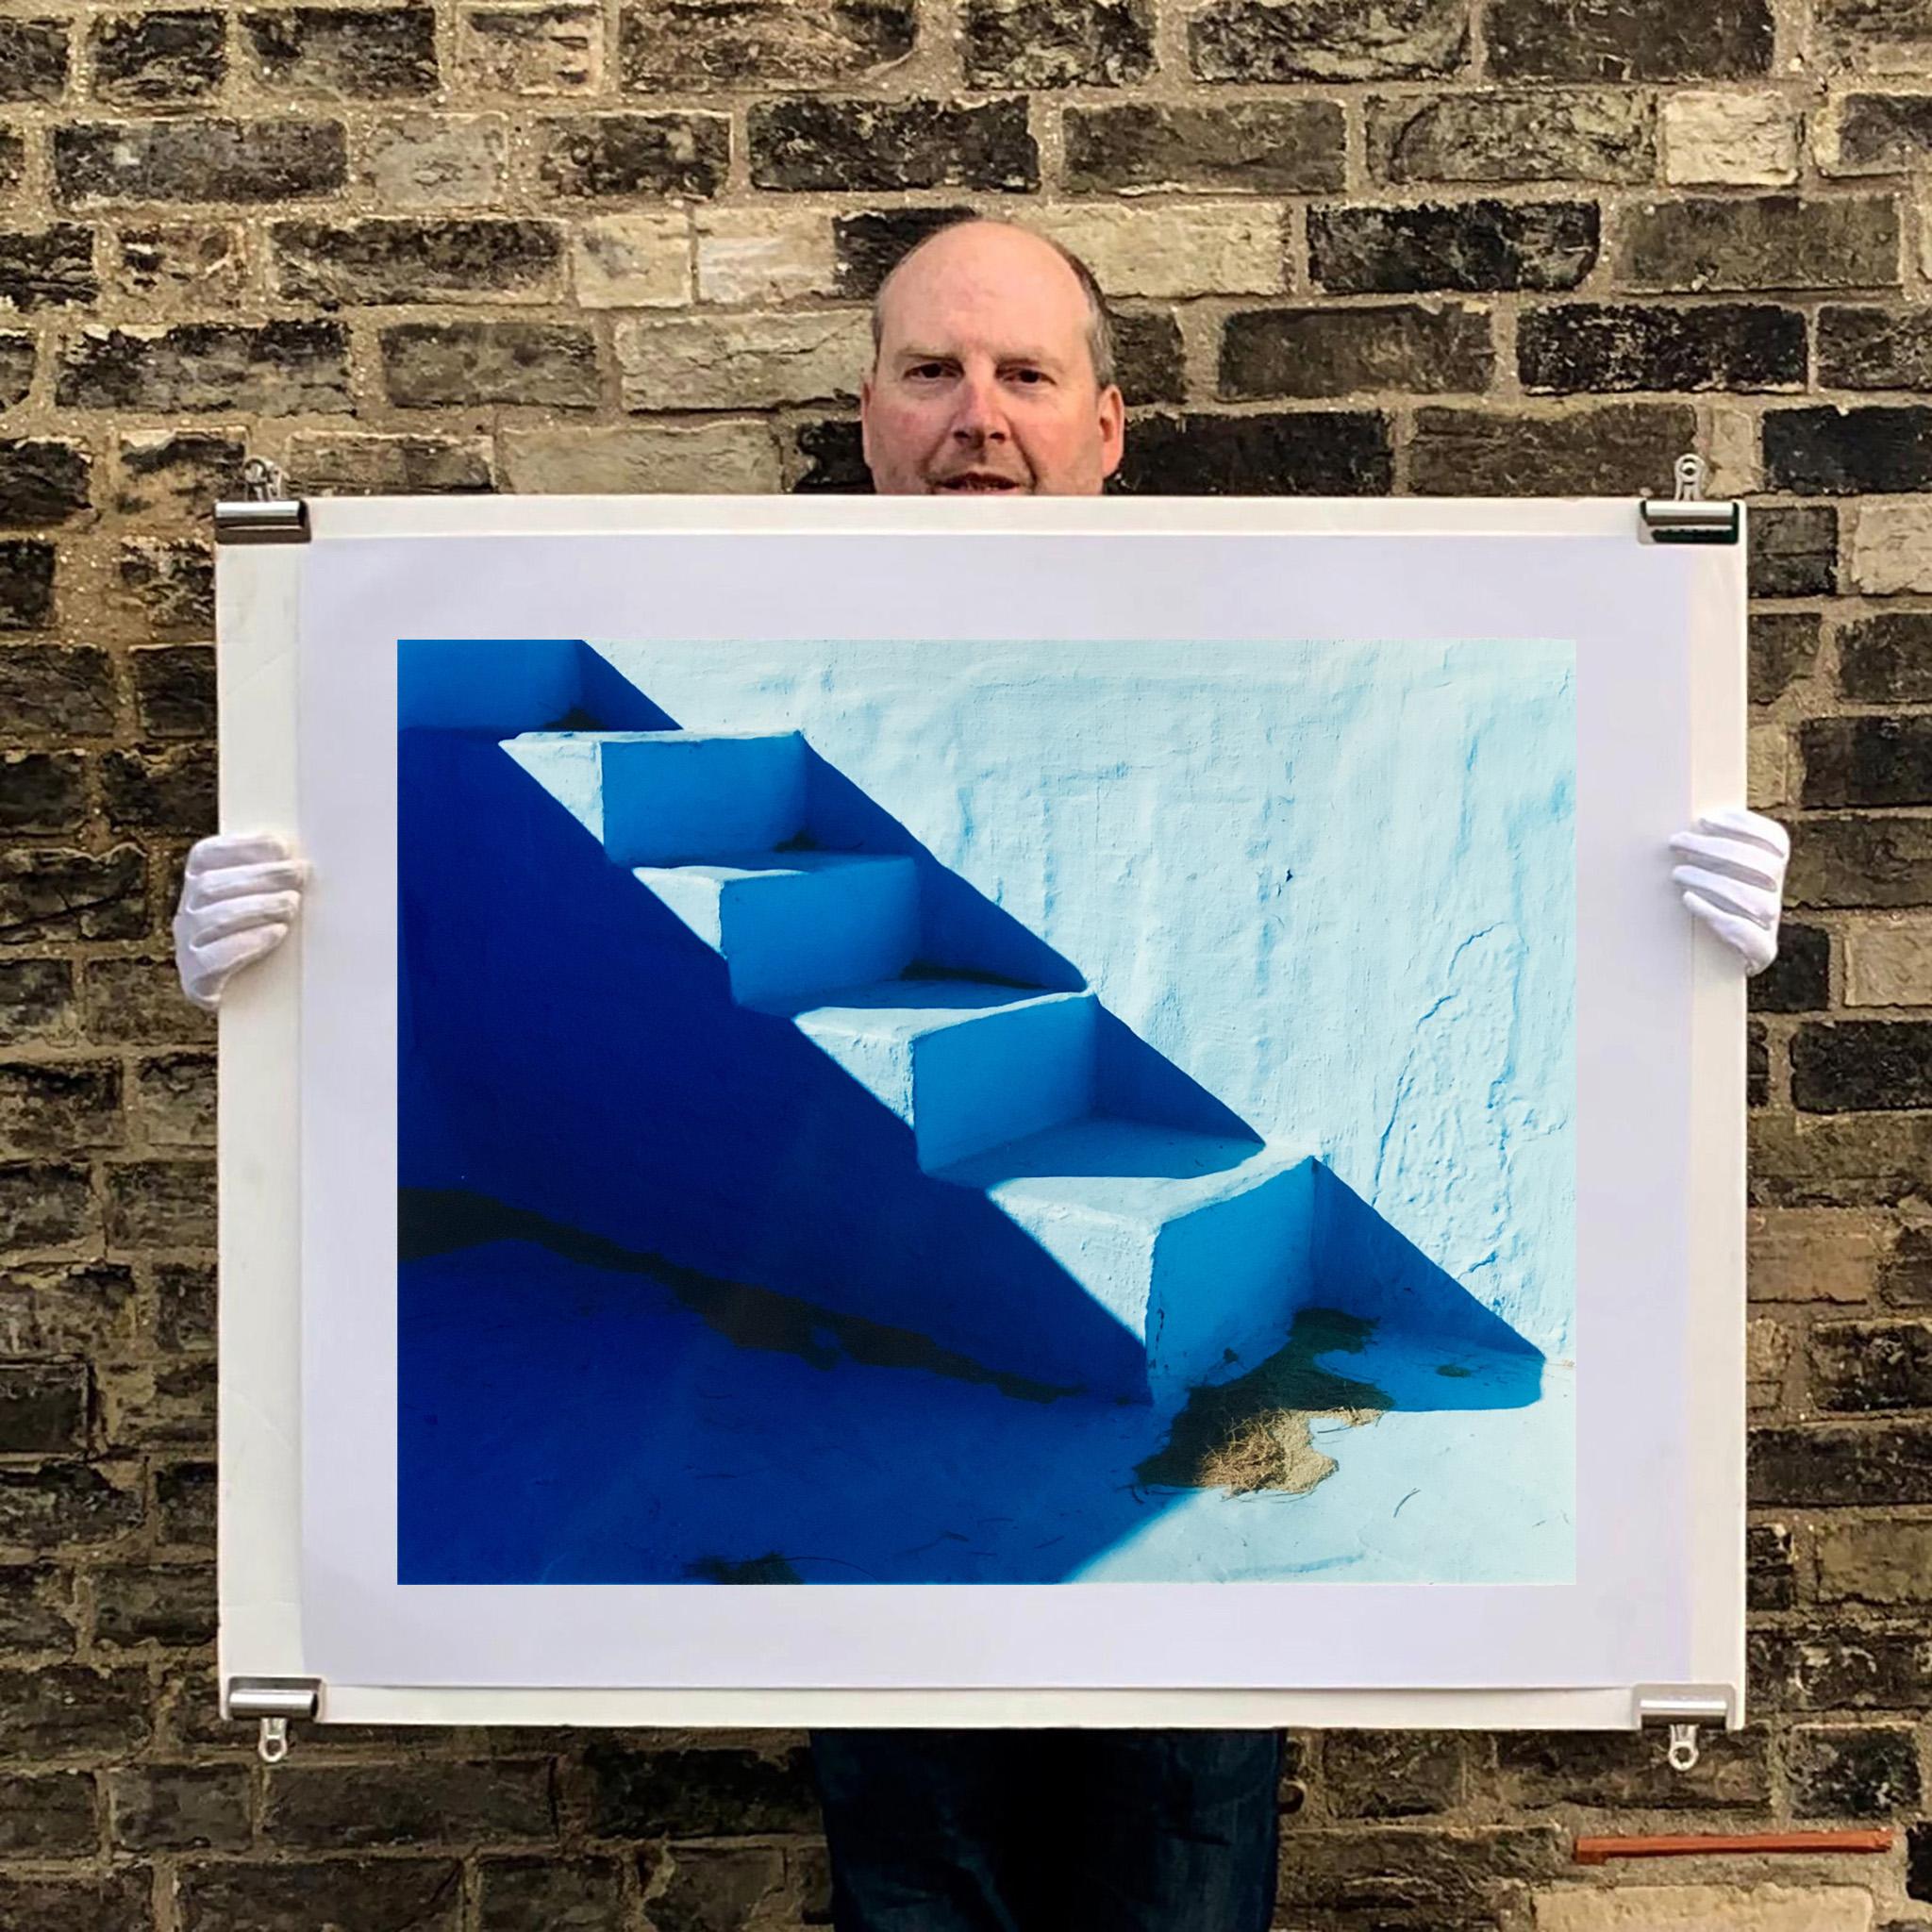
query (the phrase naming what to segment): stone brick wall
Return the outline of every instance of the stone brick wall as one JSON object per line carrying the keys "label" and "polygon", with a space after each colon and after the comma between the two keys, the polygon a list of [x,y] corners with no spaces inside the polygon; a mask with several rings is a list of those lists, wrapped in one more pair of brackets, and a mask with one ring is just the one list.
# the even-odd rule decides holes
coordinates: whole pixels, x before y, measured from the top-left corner
{"label": "stone brick wall", "polygon": [[[1678,1779],[1650,1739],[1330,1735],[1293,1742],[1282,1925],[1847,1932],[1932,1923],[1924,1748],[1932,1694],[1932,0],[460,0],[350,6],[12,0],[0,16],[0,1924],[44,1932],[712,1932],[824,1921],[825,1888],[801,1749],[792,1738],[312,1735],[271,1775],[213,1709],[211,1032],[175,994],[164,934],[181,849],[213,820],[210,501],[263,453],[302,491],[841,490],[861,480],[851,410],[871,289],[903,245],[951,207],[1013,209],[1084,251],[1123,306],[1135,491],[1631,492],[1661,488],[1687,446],[1755,505],[1752,787],[1795,827],[1794,914],[1780,965],[1753,990],[1753,1726]],[[1571,1831],[1877,1821],[1902,1827],[1892,1857],[1575,1870]]]}

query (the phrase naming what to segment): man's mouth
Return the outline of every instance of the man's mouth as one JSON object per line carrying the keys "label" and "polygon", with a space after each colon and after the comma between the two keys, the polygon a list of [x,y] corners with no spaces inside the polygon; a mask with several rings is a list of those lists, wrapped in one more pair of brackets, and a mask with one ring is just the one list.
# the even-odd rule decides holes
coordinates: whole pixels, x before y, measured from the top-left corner
{"label": "man's mouth", "polygon": [[932,491],[949,493],[1012,493],[1024,491],[1024,486],[1018,480],[991,473],[970,472],[952,476],[933,479]]}

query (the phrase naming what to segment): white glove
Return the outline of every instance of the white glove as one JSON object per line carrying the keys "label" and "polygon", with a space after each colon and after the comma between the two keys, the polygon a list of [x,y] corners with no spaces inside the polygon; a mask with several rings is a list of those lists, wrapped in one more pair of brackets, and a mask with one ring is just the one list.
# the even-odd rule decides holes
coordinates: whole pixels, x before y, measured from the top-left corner
{"label": "white glove", "polygon": [[179,902],[173,923],[175,960],[185,995],[199,1008],[215,1011],[232,974],[273,951],[285,938],[297,910],[308,870],[282,839],[272,835],[219,835],[201,840],[190,850]]}
{"label": "white glove", "polygon": [[1674,851],[1692,862],[1675,867],[1672,874],[1689,909],[1741,958],[1747,975],[1762,971],[1775,957],[1790,841],[1784,829],[1769,817],[1734,806],[1700,817],[1694,829],[1677,834],[1670,841]]}

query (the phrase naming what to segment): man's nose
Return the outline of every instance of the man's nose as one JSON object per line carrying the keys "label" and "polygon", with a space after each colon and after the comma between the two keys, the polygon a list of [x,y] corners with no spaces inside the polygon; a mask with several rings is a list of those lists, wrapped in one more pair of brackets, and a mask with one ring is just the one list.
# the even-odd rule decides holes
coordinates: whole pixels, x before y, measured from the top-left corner
{"label": "man's nose", "polygon": [[952,429],[954,436],[964,442],[1005,440],[1007,428],[996,383],[991,377],[969,375],[961,382]]}

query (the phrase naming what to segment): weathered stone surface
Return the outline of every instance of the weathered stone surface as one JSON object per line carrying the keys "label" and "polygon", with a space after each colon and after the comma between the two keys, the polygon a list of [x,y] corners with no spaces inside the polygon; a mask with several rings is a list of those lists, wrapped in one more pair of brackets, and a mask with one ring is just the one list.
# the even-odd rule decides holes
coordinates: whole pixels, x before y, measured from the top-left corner
{"label": "weathered stone surface", "polygon": [[333,308],[346,303],[394,304],[486,298],[499,301],[555,302],[562,291],[563,232],[556,223],[473,216],[469,218],[379,218],[341,225],[311,222],[275,223],[268,230],[276,284],[282,295]]}
{"label": "weathered stone surface", "polygon": [[99,1641],[124,1647],[151,1643],[178,1648],[199,1646],[214,1640],[217,1621],[216,1580],[206,1565],[199,1564],[154,1564],[105,1565],[92,1577],[95,1632]]}
{"label": "weathered stone surface", "polygon": [[140,848],[125,844],[98,854],[51,847],[0,849],[0,944],[66,939],[126,939],[138,937],[146,928],[145,864]]}
{"label": "weathered stone surface", "polygon": [[1822,172],[1837,175],[1898,174],[1924,165],[1932,154],[1932,96],[1919,93],[1855,93],[1836,99],[1815,125],[1814,147]]}
{"label": "weathered stone surface", "polygon": [[36,231],[0,231],[0,299],[21,312],[90,304],[99,297],[99,284],[94,266],[94,238],[92,230],[70,223],[55,223]]}
{"label": "weathered stone surface", "polygon": [[1138,422],[1129,435],[1117,482],[1125,493],[1201,495],[1232,494],[1386,494],[1391,489],[1393,465],[1390,418],[1376,411],[1306,410],[1255,415],[1150,415]]}
{"label": "weathered stone surface", "polygon": [[184,1461],[163,1465],[155,1475],[155,1495],[158,1519],[155,1524],[158,1541],[166,1545],[196,1546],[211,1549],[215,1540],[217,1473],[212,1462]]}
{"label": "weathered stone surface", "polygon": [[64,523],[91,508],[92,458],[84,447],[59,439],[0,439],[0,529],[31,528]]}
{"label": "weathered stone surface", "polygon": [[462,1866],[451,1859],[381,1857],[266,1863],[237,1861],[183,1864],[175,1885],[181,1932],[308,1932],[308,1928],[354,1927],[356,1932],[458,1932],[464,1921]]}
{"label": "weathered stone surface", "polygon": [[1845,494],[1915,491],[1932,487],[1932,406],[1869,406],[1850,409],[1825,407],[1768,411],[1762,426],[1767,487],[1798,492]]}
{"label": "weathered stone surface", "polygon": [[695,425],[653,424],[615,429],[505,431],[502,441],[506,483],[518,493],[769,493],[782,488],[777,448],[768,425],[754,421],[732,421]]}
{"label": "weathered stone surface", "polygon": [[218,92],[226,73],[225,21],[218,11],[183,9],[150,12],[95,20],[90,35],[94,97],[112,104],[136,106],[195,103]]}
{"label": "weathered stone surface", "polygon": [[793,444],[804,467],[795,474],[789,487],[800,493],[872,494],[871,475],[863,460],[859,426],[856,420],[833,420],[805,423],[794,433]]}
{"label": "weathered stone surface", "polygon": [[1747,1609],[1754,1611],[1770,1611],[1791,1608],[1795,1603],[1797,1586],[1791,1532],[1789,1524],[1755,1524],[1746,1530]]}
{"label": "weathered stone surface", "polygon": [[369,184],[383,207],[480,208],[503,199],[508,168],[508,128],[503,117],[491,115],[455,115],[417,112],[376,123],[361,136],[357,178]]}
{"label": "weathered stone surface", "polygon": [[1818,1596],[1826,1603],[1855,1603],[1880,1608],[1907,1608],[1932,1602],[1932,1524],[1889,1517],[1882,1520],[1824,1522],[1815,1533],[1814,1541]]}
{"label": "weathered stone surface", "polygon": [[118,829],[165,832],[196,837],[214,830],[216,822],[215,761],[211,749],[197,745],[155,752],[108,752],[101,761],[102,790],[109,823]]}
{"label": "weathered stone surface", "polygon": [[1319,308],[1236,311],[1224,324],[1219,373],[1219,393],[1225,398],[1317,397],[1385,390],[1422,393],[1485,390],[1490,382],[1493,360],[1490,318],[1484,310],[1458,305],[1405,305],[1374,308]]}
{"label": "weathered stone surface", "polygon": [[347,335],[339,323],[291,319],[258,325],[195,322],[162,330],[130,330],[90,325],[66,344],[57,376],[57,400],[62,407],[161,412],[222,410],[246,414],[277,415],[347,409],[350,406]]}
{"label": "weathered stone surface", "polygon": [[836,281],[839,292],[850,297],[871,299],[900,258],[929,236],[973,214],[974,210],[961,205],[941,208],[910,207],[834,216],[832,226]]}
{"label": "weathered stone surface", "polygon": [[1770,1783],[1766,1736],[1757,1730],[1711,1735],[1707,1752],[1701,1738],[1699,1763],[1690,1773],[1675,1774],[1641,1735],[1523,1732],[1499,1734],[1493,1741],[1501,1796],[1509,1807],[1535,1809],[1557,1804],[1667,1809],[1757,1807],[1769,1802]]}
{"label": "weathered stone surface", "polygon": [[1321,1783],[1337,1816],[1357,1818],[1392,1818],[1427,1815],[1452,1809],[1463,1800],[1465,1778],[1464,1741],[1457,1733],[1335,1731],[1323,1740]]}
{"label": "weathered stone surface", "polygon": [[1888,1110],[1932,1106],[1932,1022],[1844,1021],[1799,1026],[1791,1041],[1794,1104],[1811,1111]]}
{"label": "weathered stone surface", "polygon": [[1844,1004],[1848,1007],[1932,1007],[1932,921],[1921,920],[1882,924],[1861,924],[1847,930],[1844,941],[1845,968]]}
{"label": "weathered stone surface", "polygon": [[0,644],[0,736],[12,742],[94,737],[111,732],[116,722],[112,665],[107,653],[97,648]]}
{"label": "weathered stone surface", "polygon": [[[1932,501],[1906,500],[1868,502],[1860,506],[1850,543],[1846,573],[1851,590],[1870,596],[1932,591]],[[1908,451],[1900,458],[1903,465],[1909,466],[1914,459]]]}
{"label": "weathered stone surface", "polygon": [[73,1643],[77,1619],[74,1599],[73,1573],[43,1562],[0,1565],[0,1639],[12,1650],[66,1652]]}
{"label": "weathered stone surface", "polygon": [[1804,387],[1807,379],[1807,332],[1803,312],[1772,305],[1731,303],[1687,308],[1568,303],[1525,311],[1518,327],[1519,375],[1524,389],[1533,391],[1741,390]]}
{"label": "weathered stone surface", "polygon": [[621,83],[627,92],[660,92],[743,87],[749,79],[774,86],[826,86],[859,80],[905,58],[913,49],[918,29],[915,0],[874,0],[862,7],[839,0],[643,0],[622,8],[620,35]]}
{"label": "weathered stone surface", "polygon": [[1553,1876],[1567,1862],[1563,1833],[1555,1826],[1437,1828],[1425,1831],[1387,1827],[1298,1828],[1282,1847],[1279,1895],[1290,1924],[1343,1924],[1342,1912],[1357,1915],[1358,1924],[1433,1925],[1492,1920],[1499,1907],[1521,1901],[1525,1881]]}
{"label": "weathered stone surface", "polygon": [[1768,1427],[1752,1431],[1748,1467],[1751,1504],[1771,1507],[1918,1504],[1932,1501],[1932,1424],[1923,1421],[1886,1421]]}
{"label": "weathered stone surface", "polygon": [[1786,921],[1780,927],[1778,956],[1772,966],[1752,976],[1747,985],[1747,1004],[1753,1012],[1787,1013],[1823,1010],[1829,1004],[1830,935],[1824,931]]}
{"label": "weathered stone surface", "polygon": [[1817,1407],[1831,1414],[1871,1413],[1932,1407],[1932,1324],[1910,1320],[1883,1322],[1843,1321],[1818,1324],[1811,1331],[1812,1389]]}
{"label": "weathered stone surface", "polygon": [[290,1848],[336,1850],[407,1844],[412,1840],[496,1842],[555,1837],[558,1828],[555,1769],[551,1763],[498,1760],[483,1763],[291,1766],[269,1784],[262,1830],[272,1842]]}
{"label": "weathered stone surface", "polygon": [[133,538],[123,541],[116,557],[117,592],[115,601],[138,612],[150,637],[207,636],[215,623],[212,547],[198,539]]}
{"label": "weathered stone surface", "polygon": [[429,6],[347,8],[334,6],[285,6],[242,15],[242,28],[261,80],[277,93],[316,97],[382,99],[422,95],[434,91],[438,80],[434,11]]}
{"label": "weathered stone surface", "polygon": [[1790,1775],[1792,1809],[1796,1817],[1884,1817],[1918,1804],[1922,1794],[1915,1738],[1907,1727],[1870,1724],[1854,1727],[1796,1726],[1788,1737],[1785,1753]]}
{"label": "weathered stone surface", "polygon": [[1574,288],[1596,262],[1600,217],[1594,204],[1572,201],[1511,202],[1484,199],[1462,203],[1385,207],[1359,205],[1312,208],[1307,215],[1310,273],[1317,283],[1334,293],[1404,292],[1435,290],[1471,291]]}
{"label": "weathered stone surface", "polygon": [[162,298],[167,301],[224,312],[242,298],[250,284],[251,273],[242,228],[225,221],[190,223],[139,224],[121,227],[108,254],[113,282],[119,291],[131,296]]}
{"label": "weathered stone surface", "polygon": [[58,101],[65,91],[68,76],[71,21],[64,19],[0,19],[0,101],[12,103]]}
{"label": "weathered stone surface", "polygon": [[1039,187],[1038,147],[1027,127],[1027,104],[1024,97],[1002,97],[973,106],[928,99],[895,102],[800,98],[754,105],[747,112],[752,182],[759,188],[828,192],[884,192],[951,187],[1023,192]]}
{"label": "weathered stone surface", "polygon": [[1623,286],[1639,290],[1718,291],[1893,287],[1901,281],[1899,212],[1895,201],[1884,195],[1807,199],[1790,194],[1742,198],[1688,197],[1674,201],[1639,203],[1625,211],[1616,275]]}
{"label": "weathered stone surface", "polygon": [[118,1162],[103,1170],[107,1197],[106,1226],[110,1248],[132,1251],[152,1247],[211,1248],[215,1243],[213,1162],[200,1158]]}
{"label": "weathered stone surface", "polygon": [[[846,291],[840,283],[833,218],[816,210],[765,206],[750,208],[703,208],[693,220],[697,296],[700,302],[738,306],[778,305],[805,297]],[[839,224],[868,219],[838,217]]]}
{"label": "weathered stone surface", "polygon": [[391,402],[405,408],[498,403],[558,408],[595,408],[601,400],[595,340],[589,328],[570,323],[476,323],[399,325],[381,330],[378,338],[387,391]]}
{"label": "weathered stone surface", "polygon": [[1245,203],[1195,205],[1079,205],[1044,210],[1029,219],[1029,225],[1061,242],[1084,260],[1110,299],[1127,297],[1168,298],[1204,292],[1257,293],[1278,291],[1285,284],[1286,263],[1280,211]]}
{"label": "weathered stone surface", "polygon": [[640,212],[596,217],[575,225],[571,237],[572,282],[579,305],[586,308],[688,307],[691,299],[691,244],[689,224],[681,213]]}
{"label": "weathered stone surface", "polygon": [[1818,314],[1818,357],[1820,384],[1837,388],[1903,390],[1932,388],[1932,316],[1918,308],[1896,312],[1874,307],[1824,306]]}
{"label": "weathered stone surface", "polygon": [[616,1859],[574,1857],[567,1863],[550,1857],[492,1857],[479,1860],[480,1932],[611,1932],[625,1922],[622,1870]]}
{"label": "weathered stone surface", "polygon": [[75,1362],[0,1362],[0,1455],[20,1456],[79,1455],[87,1449],[91,1408],[91,1382],[86,1365]]}
{"label": "weathered stone surface", "polygon": [[816,1830],[819,1817],[805,1750],[795,1747],[769,1750],[709,1746],[641,1748],[601,1737],[585,1745],[582,1760],[590,1781],[590,1830],[598,1838],[755,1836]]}
{"label": "weathered stone surface", "polygon": [[1932,61],[1932,6],[1925,0],[1817,0],[1812,9],[1815,33],[1821,44],[1830,47],[1837,58],[1870,70],[1921,72]]}
{"label": "weathered stone surface", "polygon": [[1155,64],[1153,0],[966,0],[960,22],[960,51],[967,85],[979,89],[1129,85],[1146,78]]}
{"label": "weathered stone surface", "polygon": [[275,203],[333,192],[347,179],[344,129],[336,122],[290,119],[214,119],[71,124],[51,130],[56,193],[74,205],[114,200]]}
{"label": "weathered stone surface", "polygon": [[1749,1191],[1754,1202],[1777,1207],[1862,1207],[1892,1204],[1921,1191],[1925,1162],[1932,1159],[1932,1129],[1915,1114],[1828,1116],[1768,1115],[1751,1123],[1752,1168]]}
{"label": "weathered stone surface", "polygon": [[[142,1510],[139,1465],[49,1462],[34,1468],[0,1468],[0,1542],[40,1548],[105,1543],[119,1538],[141,1524]],[[24,1689],[10,1672],[0,1671],[0,1752],[14,1739],[15,1756],[53,1756],[65,1749],[92,1748],[85,1743],[58,1744],[46,1733],[72,1725],[92,1737],[103,1701],[121,1710],[123,1699],[108,1694],[114,1687],[87,1673],[75,1673],[74,1680]],[[134,1708],[144,1707],[145,1695],[139,1695]]]}
{"label": "weathered stone surface", "polygon": [[1540,181],[1633,183],[1651,180],[1656,165],[1653,108],[1647,98],[1632,92],[1608,90],[1485,90],[1479,92],[1371,98],[1366,107],[1368,158],[1373,176],[1387,183]]}
{"label": "weathered stone surface", "polygon": [[1754,598],[1830,595],[1838,590],[1839,511],[1831,505],[1753,507],[1747,521],[1749,594]]}
{"label": "weathered stone surface", "polygon": [[1640,494],[1656,490],[1657,477],[1669,475],[1674,455],[1694,444],[1696,415],[1690,405],[1618,404],[1546,417],[1508,414],[1491,408],[1433,406],[1417,410],[1410,457],[1410,489],[1418,494],[1536,495]]}
{"label": "weathered stone surface", "polygon": [[619,324],[613,335],[625,408],[635,410],[750,408],[834,397],[857,398],[858,383],[871,360],[870,326],[862,311],[832,310],[708,319],[679,318]]}
{"label": "weathered stone surface", "polygon": [[524,97],[573,95],[599,92],[605,76],[605,25],[602,8],[576,0],[562,0],[562,4],[487,6],[466,8],[458,16],[456,61],[458,78],[466,92],[493,92]]}
{"label": "weathered stone surface", "polygon": [[1806,770],[1803,803],[1809,807],[1932,804],[1932,717],[1862,717],[1808,719],[1799,727]]}
{"label": "weathered stone surface", "polygon": [[730,122],[721,114],[616,112],[544,116],[536,123],[536,170],[542,191],[576,200],[675,195],[709,196],[723,186],[730,158]]}
{"label": "weathered stone surface", "polygon": [[70,832],[78,828],[86,811],[85,773],[82,758],[73,753],[32,752],[28,753],[0,753],[0,832]]}
{"label": "weathered stone surface", "polygon": [[1762,1021],[1751,1020],[1746,1026],[1746,1108],[1757,1109],[1768,1106],[1771,1095],[1770,1080],[1771,1069],[1767,1030]]}
{"label": "weathered stone surface", "polygon": [[804,1903],[785,1851],[777,1846],[677,1846],[672,1849],[661,1869],[652,1876],[647,1907],[652,1924],[665,1932],[706,1932],[713,1925],[800,1924]]}
{"label": "weathered stone surface", "polygon": [[121,1140],[121,1080],[118,1063],[60,1061],[12,1065],[0,1063],[0,1144],[14,1154],[58,1154],[79,1148],[111,1144]]}
{"label": "weathered stone surface", "polygon": [[1749,620],[1749,699],[1755,706],[1774,703],[1792,684],[1809,675],[1815,666],[1820,641],[1820,620],[1816,613],[1752,611]]}
{"label": "weathered stone surface", "polygon": [[1674,6],[1667,0],[1494,0],[1484,19],[1491,72],[1497,76],[1563,80],[1651,81],[1745,78],[1771,71],[1775,28],[1770,0],[1717,0],[1690,10]]}
{"label": "weathered stone surface", "polygon": [[125,1344],[134,1338],[139,1315],[136,1283],[127,1267],[105,1263],[13,1267],[0,1276],[0,1351],[15,1356],[83,1355]]}
{"label": "weathered stone surface", "polygon": [[76,1874],[64,1877],[7,1877],[0,1880],[0,1924],[33,1928],[33,1932],[144,1932],[151,1924],[151,1876],[145,1870],[128,1870],[108,1874]]}
{"label": "weathered stone surface", "polygon": [[[42,539],[0,541],[0,631],[43,629],[52,622],[54,611],[55,546]],[[4,691],[8,674],[0,670],[0,691]]]}
{"label": "weathered stone surface", "polygon": [[28,1254],[69,1246],[97,1231],[98,1216],[85,1166],[41,1163],[0,1163],[0,1254]]}
{"label": "weathered stone surface", "polygon": [[67,1039],[75,1031],[76,1012],[72,963],[64,959],[0,959],[0,1037],[17,1045]]}
{"label": "weathered stone surface", "polygon": [[119,481],[112,499],[115,510],[151,525],[192,521],[205,524],[217,502],[240,497],[244,488],[242,471],[247,453],[245,440],[228,433],[165,430],[127,430],[119,437]]}
{"label": "weathered stone surface", "polygon": [[1748,93],[1723,92],[1686,92],[1667,97],[1661,108],[1665,180],[1678,186],[1779,187],[1796,181],[1799,170],[1798,139],[1800,119],[1788,96],[1773,92]]}
{"label": "weathered stone surface", "polygon": [[174,1351],[213,1348],[217,1336],[217,1305],[214,1269],[195,1264],[162,1264],[154,1270],[157,1341],[162,1349]]}
{"label": "weathered stone surface", "polygon": [[483,436],[455,438],[369,433],[298,432],[291,439],[285,461],[289,487],[295,491],[338,494],[458,493],[487,491],[493,489],[490,441]]}
{"label": "weathered stone surface", "polygon": [[1627,1883],[1614,1886],[1568,1887],[1536,1896],[1535,1932],[1872,1932],[1872,1896],[1858,1886],[1787,1887],[1779,1884],[1657,1886]]}
{"label": "weathered stone surface", "polygon": [[1270,82],[1302,79],[1353,80],[1450,74],[1465,64],[1469,52],[1468,8],[1463,0],[1400,0],[1375,8],[1362,8],[1340,0],[1217,0],[1189,20],[1188,42],[1191,68],[1196,76],[1208,81]]}
{"label": "weathered stone surface", "polygon": [[98,1833],[94,1816],[94,1787],[92,1777],[82,1771],[33,1775],[11,1774],[0,1776],[0,1850],[9,1855],[47,1858],[89,1858],[96,1852]]}
{"label": "weathered stone surface", "polygon": [[172,959],[103,958],[87,960],[82,966],[81,995],[88,1039],[102,1044],[183,1044],[214,1040],[213,1018],[183,1001]]}
{"label": "weathered stone surface", "polygon": [[237,1766],[140,1765],[115,1769],[107,1779],[109,1836],[116,1848],[134,1851],[213,1849],[242,1850],[251,1842],[247,1772]]}
{"label": "weathered stone surface", "polygon": [[147,1058],[137,1064],[132,1096],[137,1127],[151,1146],[213,1145],[215,1123],[215,1069],[213,1056],[198,1053],[181,1053]]}
{"label": "weathered stone surface", "polygon": [[25,139],[18,131],[0,127],[0,193],[13,194],[23,187],[25,179],[26,155]]}
{"label": "weathered stone surface", "polygon": [[1065,186],[1074,192],[1126,192],[1171,189],[1291,193],[1338,191],[1345,181],[1345,125],[1339,103],[1290,100],[1201,106],[1136,103],[1096,108],[1069,108],[1063,118]]}
{"label": "weathered stone surface", "polygon": [[1115,376],[1129,408],[1158,402],[1179,403],[1185,395],[1185,352],[1179,325],[1171,310],[1114,310],[1112,317],[1115,356]]}
{"label": "weathered stone surface", "polygon": [[31,335],[0,331],[0,410],[10,408],[25,399],[30,391],[37,360],[36,345]]}

